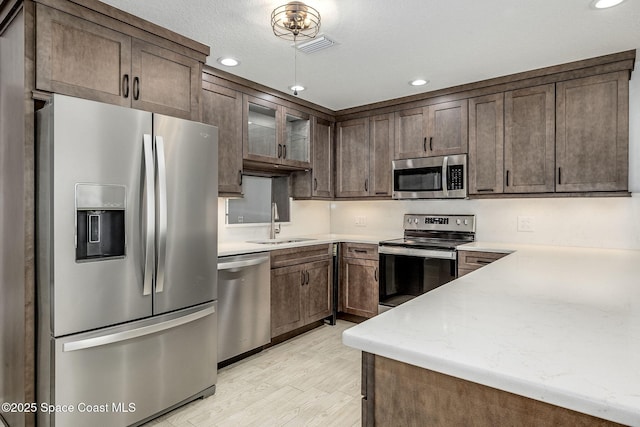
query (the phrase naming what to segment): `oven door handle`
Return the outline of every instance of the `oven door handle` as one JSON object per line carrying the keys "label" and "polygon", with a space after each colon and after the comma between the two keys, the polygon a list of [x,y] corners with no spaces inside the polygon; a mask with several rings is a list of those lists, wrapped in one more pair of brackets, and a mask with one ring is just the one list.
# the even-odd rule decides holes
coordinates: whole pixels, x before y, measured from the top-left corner
{"label": "oven door handle", "polygon": [[419,249],[402,247],[378,246],[378,254],[400,255],[427,258],[439,259],[456,260],[456,251],[439,250]]}

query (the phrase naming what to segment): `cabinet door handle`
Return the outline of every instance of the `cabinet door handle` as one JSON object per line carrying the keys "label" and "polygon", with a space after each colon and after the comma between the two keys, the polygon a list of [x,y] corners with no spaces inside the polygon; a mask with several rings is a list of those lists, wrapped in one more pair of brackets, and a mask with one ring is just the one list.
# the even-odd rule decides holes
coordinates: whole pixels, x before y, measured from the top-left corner
{"label": "cabinet door handle", "polygon": [[240,186],[242,186],[243,178],[242,170],[239,170],[238,173],[238,181]]}
{"label": "cabinet door handle", "polygon": [[317,178],[314,178],[314,188],[313,186],[314,191],[316,191],[318,187],[318,183]]}
{"label": "cabinet door handle", "polygon": [[433,137],[430,137],[429,140],[429,150],[432,151],[433,151],[432,142],[433,144]]}
{"label": "cabinet door handle", "polygon": [[305,278],[305,271],[301,271],[301,286],[304,286],[305,284],[306,279]]}
{"label": "cabinet door handle", "polygon": [[133,80],[133,94],[134,100],[138,100],[139,99],[140,87],[140,82],[138,77],[136,75]]}
{"label": "cabinet door handle", "polygon": [[369,192],[368,191],[368,181],[370,180],[366,179],[365,180],[365,191]]}
{"label": "cabinet door handle", "polygon": [[122,85],[123,96],[124,98],[128,98],[129,94],[129,75],[124,73]]}
{"label": "cabinet door handle", "polygon": [[278,144],[278,146],[277,157],[280,158],[282,157],[282,144]]}
{"label": "cabinet door handle", "polygon": [[506,172],[506,186],[508,187],[510,185],[509,182],[510,172],[508,169]]}
{"label": "cabinet door handle", "polygon": [[376,267],[374,271],[374,277],[376,282],[378,282],[379,278],[378,277],[378,268]]}
{"label": "cabinet door handle", "polygon": [[423,146],[423,151],[425,151],[426,153],[427,149],[427,137],[424,137]]}
{"label": "cabinet door handle", "polygon": [[286,159],[287,157],[287,148],[286,144],[284,145],[283,146],[283,159]]}
{"label": "cabinet door handle", "polygon": [[558,184],[562,184],[562,182],[561,177],[562,179],[561,171],[561,167],[559,167],[558,170]]}
{"label": "cabinet door handle", "polygon": [[306,284],[308,285],[310,281],[310,276],[308,271],[306,271]]}

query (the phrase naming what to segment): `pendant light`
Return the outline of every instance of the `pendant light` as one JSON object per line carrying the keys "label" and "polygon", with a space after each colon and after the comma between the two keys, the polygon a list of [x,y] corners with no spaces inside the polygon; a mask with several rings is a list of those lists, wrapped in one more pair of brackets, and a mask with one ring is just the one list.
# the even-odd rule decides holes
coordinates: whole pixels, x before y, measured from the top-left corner
{"label": "pendant light", "polygon": [[302,2],[294,1],[274,9],[271,15],[271,25],[274,33],[277,37],[294,42],[294,83],[290,88],[296,97],[299,91],[305,88],[298,84],[297,77],[297,46],[296,44],[298,39],[312,39],[319,33],[321,17],[318,11],[312,7],[308,6]]}

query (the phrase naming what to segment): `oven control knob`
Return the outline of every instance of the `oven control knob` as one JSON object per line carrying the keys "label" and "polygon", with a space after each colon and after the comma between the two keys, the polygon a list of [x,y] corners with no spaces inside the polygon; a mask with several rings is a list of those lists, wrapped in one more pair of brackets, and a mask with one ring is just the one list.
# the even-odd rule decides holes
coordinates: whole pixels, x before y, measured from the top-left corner
{"label": "oven control knob", "polygon": [[468,225],[468,220],[465,219],[464,221],[464,225]]}
{"label": "oven control knob", "polygon": [[457,219],[456,222],[457,225],[460,225],[461,224],[461,220],[459,219]]}

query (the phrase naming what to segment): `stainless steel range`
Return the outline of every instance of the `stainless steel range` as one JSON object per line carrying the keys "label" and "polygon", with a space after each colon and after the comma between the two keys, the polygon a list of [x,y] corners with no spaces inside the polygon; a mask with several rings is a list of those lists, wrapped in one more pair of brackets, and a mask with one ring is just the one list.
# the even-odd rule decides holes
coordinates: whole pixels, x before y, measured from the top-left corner
{"label": "stainless steel range", "polygon": [[475,240],[475,215],[448,215],[404,214],[404,238],[379,242],[380,279],[379,286],[379,312],[385,311],[442,285],[456,278],[457,272],[457,246]]}

